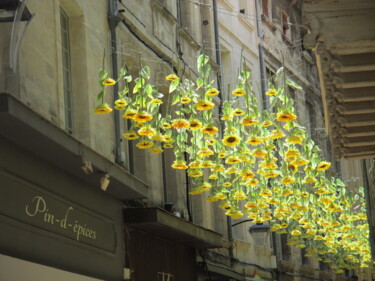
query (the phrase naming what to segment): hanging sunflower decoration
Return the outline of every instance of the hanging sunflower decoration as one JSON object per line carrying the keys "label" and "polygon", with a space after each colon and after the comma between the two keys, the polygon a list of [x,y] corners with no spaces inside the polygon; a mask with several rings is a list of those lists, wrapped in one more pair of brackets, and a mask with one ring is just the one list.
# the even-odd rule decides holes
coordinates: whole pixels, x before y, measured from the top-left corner
{"label": "hanging sunflower decoration", "polygon": [[[163,94],[159,93],[157,87],[150,83],[150,68],[146,66],[141,69],[138,77],[134,79],[123,68],[117,81],[108,77],[108,73],[101,69],[99,82],[101,90],[97,97],[99,104],[95,110],[95,114],[106,114],[112,112],[112,107],[104,101],[106,89],[119,82],[123,88],[113,106],[115,110],[123,110],[123,118],[129,120],[131,125],[129,129],[123,136],[126,140],[137,140],[136,146],[140,149],[145,149],[152,153],[163,153],[164,149],[173,149],[175,156],[172,168],[186,171],[194,186],[190,191],[191,196],[208,192],[207,200],[211,202],[220,201],[219,207],[224,210],[226,215],[236,218],[247,217],[258,223],[270,223],[274,232],[281,233],[288,233],[288,244],[301,248],[306,248],[306,256],[313,256],[319,260],[331,263],[333,268],[339,273],[346,269],[372,267],[368,238],[369,232],[366,214],[363,187],[356,195],[348,191],[341,180],[330,176],[329,171],[331,164],[323,159],[321,151],[307,133],[305,128],[299,124],[293,101],[286,89],[290,87],[301,90],[299,85],[285,77],[285,71],[281,68],[269,82],[269,89],[265,94],[269,96],[270,108],[262,111],[251,84],[251,72],[241,69],[236,87],[229,100],[223,102],[221,116],[214,116],[216,106],[213,98],[220,94],[210,79],[211,70],[208,56],[200,55],[198,59],[198,70],[201,76],[194,82],[171,73],[165,79],[170,82],[168,99],[163,99]],[[162,104],[166,104],[167,110],[163,116],[159,110]],[[173,113],[169,112],[169,103],[177,108]],[[132,90],[129,83],[133,81],[134,85]]]}

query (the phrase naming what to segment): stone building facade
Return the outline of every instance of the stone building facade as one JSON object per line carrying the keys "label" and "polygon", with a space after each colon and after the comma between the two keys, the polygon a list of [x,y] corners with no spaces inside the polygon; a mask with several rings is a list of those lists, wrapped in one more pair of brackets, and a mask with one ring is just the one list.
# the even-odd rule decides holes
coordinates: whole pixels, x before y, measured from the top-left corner
{"label": "stone building facade", "polygon": [[[168,95],[168,84],[164,77],[173,72],[193,79],[197,77],[196,59],[201,52],[209,56],[213,76],[225,100],[229,90],[235,86],[240,65],[244,65],[251,71],[260,106],[268,106],[263,94],[267,89],[267,79],[283,65],[288,76],[305,88],[293,94],[301,122],[307,127],[315,141],[326,147],[326,139],[322,133],[324,125],[313,55],[303,48],[300,1],[156,0],[32,0],[26,1],[5,1],[0,8],[4,20],[0,23],[0,111],[3,118],[1,122],[1,150],[11,161],[1,160],[1,195],[11,212],[0,209],[0,221],[5,230],[0,238],[0,252],[4,267],[0,272],[0,280],[34,280],[53,275],[55,280],[100,280],[253,280],[254,274],[265,280],[330,280],[332,274],[320,269],[319,264],[305,257],[300,250],[285,245],[285,238],[272,234],[249,235],[248,228],[252,223],[229,219],[202,195],[194,197],[189,196],[189,180],[185,172],[171,169],[173,154],[154,155],[137,149],[134,144],[121,138],[129,125],[117,114],[100,116],[93,115],[98,91],[98,70],[104,67],[115,80],[124,65],[130,74],[137,75],[142,66],[148,65],[152,70],[151,78],[163,94]],[[66,210],[74,210],[77,221],[84,221],[86,237],[81,241],[65,228]],[[23,211],[37,203],[52,204],[50,215],[38,221]],[[106,102],[113,103],[119,89],[115,87],[105,97]],[[60,228],[49,225],[52,215],[59,220]],[[13,235],[15,242],[8,246],[8,235]],[[13,194],[6,190],[5,185],[14,187]],[[93,240],[94,231],[104,236]],[[18,196],[20,205],[10,203]],[[38,205],[46,213],[48,205]],[[23,15],[18,22],[16,10]],[[96,226],[97,230],[89,229],[88,225]],[[18,271],[10,270],[11,266],[18,267]],[[38,254],[43,245],[49,246]]]}

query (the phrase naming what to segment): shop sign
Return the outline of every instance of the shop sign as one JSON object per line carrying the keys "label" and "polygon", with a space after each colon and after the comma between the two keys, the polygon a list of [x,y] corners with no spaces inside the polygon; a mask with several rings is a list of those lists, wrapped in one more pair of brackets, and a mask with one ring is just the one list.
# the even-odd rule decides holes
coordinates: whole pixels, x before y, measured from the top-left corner
{"label": "shop sign", "polygon": [[[81,198],[76,198],[75,203],[58,195],[37,186],[3,170],[0,170],[0,215],[5,216],[16,221],[22,225],[27,229],[31,227],[37,231],[41,231],[44,235],[48,234],[60,239],[64,238],[68,239],[71,243],[75,243],[111,253],[115,253],[116,244],[115,225],[112,220],[101,215],[94,211],[77,204]],[[94,208],[99,206],[91,206]]]}

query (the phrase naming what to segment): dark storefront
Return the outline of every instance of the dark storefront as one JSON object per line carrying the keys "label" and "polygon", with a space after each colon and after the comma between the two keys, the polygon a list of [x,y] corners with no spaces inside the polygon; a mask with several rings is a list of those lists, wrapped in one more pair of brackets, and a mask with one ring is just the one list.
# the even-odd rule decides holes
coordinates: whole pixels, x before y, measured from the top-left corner
{"label": "dark storefront", "polygon": [[[0,255],[13,257],[96,278],[108,280],[123,280],[123,270],[125,263],[125,256],[123,231],[122,200],[146,197],[147,187],[133,178],[124,170],[105,159],[52,124],[9,95],[1,94],[0,101]],[[106,192],[100,190],[100,180],[104,173],[109,173],[111,182]],[[83,157],[92,162],[93,172],[86,175],[81,169]],[[24,280],[35,280],[32,275]],[[22,267],[16,270],[22,271]]]}
{"label": "dark storefront", "polygon": [[152,280],[161,281],[186,281],[197,280],[198,276],[197,257],[197,250],[201,250],[209,248],[217,248],[222,246],[222,240],[221,235],[183,220],[163,210],[156,208],[142,208],[124,209],[126,251],[126,262],[134,281]]}

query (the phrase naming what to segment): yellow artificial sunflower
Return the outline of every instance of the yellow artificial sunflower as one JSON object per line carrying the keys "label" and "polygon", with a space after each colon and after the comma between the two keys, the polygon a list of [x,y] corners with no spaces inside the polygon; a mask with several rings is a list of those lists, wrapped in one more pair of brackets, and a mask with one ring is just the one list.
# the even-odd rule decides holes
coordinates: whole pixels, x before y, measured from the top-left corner
{"label": "yellow artificial sunflower", "polygon": [[290,184],[295,182],[295,178],[291,176],[286,176],[282,178],[281,181],[282,184]]}
{"label": "yellow artificial sunflower", "polygon": [[203,128],[201,130],[202,133],[213,134],[219,133],[217,132],[219,131],[217,127],[210,125],[208,125]]}
{"label": "yellow artificial sunflower", "polygon": [[139,137],[134,131],[130,131],[127,133],[125,133],[121,136],[123,136],[123,138],[130,140],[138,139]]}
{"label": "yellow artificial sunflower", "polygon": [[252,209],[257,207],[257,204],[254,202],[247,202],[244,206],[244,208],[248,209]]}
{"label": "yellow artificial sunflower", "polygon": [[212,171],[215,172],[220,172],[225,170],[225,169],[224,165],[220,164],[217,164],[216,166],[212,168]]}
{"label": "yellow artificial sunflower", "polygon": [[238,219],[242,217],[243,217],[243,213],[241,211],[237,210],[230,210],[225,213],[227,216],[231,216],[234,219]]}
{"label": "yellow artificial sunflower", "polygon": [[249,116],[245,116],[240,122],[240,124],[242,124],[244,126],[249,126],[254,125],[259,123],[260,122],[253,117]]}
{"label": "yellow artificial sunflower", "polygon": [[226,202],[221,204],[220,203],[219,208],[226,210],[229,210],[233,208],[233,207],[230,203]]}
{"label": "yellow artificial sunflower", "polygon": [[258,148],[254,150],[252,154],[253,156],[260,157],[265,157],[263,156],[267,155],[267,151],[261,148]]}
{"label": "yellow artificial sunflower", "polygon": [[167,122],[162,123],[161,125],[163,129],[167,129],[171,128],[171,125]]}
{"label": "yellow artificial sunflower", "polygon": [[260,196],[265,197],[271,197],[273,193],[272,192],[271,190],[267,189],[262,189],[259,194]]}
{"label": "yellow artificial sunflower", "polygon": [[150,148],[154,145],[153,142],[145,140],[143,141],[141,141],[136,144],[136,146],[140,149],[146,149]]}
{"label": "yellow artificial sunflower", "polygon": [[238,108],[232,111],[233,115],[238,116],[244,115],[245,113],[245,111],[241,109]]}
{"label": "yellow artificial sunflower", "polygon": [[259,165],[259,167],[267,169],[277,169],[278,167],[276,163],[274,161],[270,160],[264,160],[266,161],[262,161]]}
{"label": "yellow artificial sunflower", "polygon": [[292,231],[291,234],[291,235],[296,236],[301,235],[301,231],[297,229],[296,229]]}
{"label": "yellow artificial sunflower", "polygon": [[125,100],[126,99],[118,99],[114,102],[115,106],[122,107],[122,108],[126,107],[127,103]]}
{"label": "yellow artificial sunflower", "polygon": [[305,232],[310,235],[315,235],[317,231],[314,229],[309,229]]}
{"label": "yellow artificial sunflower", "polygon": [[269,96],[274,96],[278,94],[277,90],[273,89],[269,89],[265,94]]}
{"label": "yellow artificial sunflower", "polygon": [[124,106],[120,106],[116,105],[115,104],[114,109],[119,110],[125,110],[126,107]]}
{"label": "yellow artificial sunflower", "polygon": [[245,191],[240,190],[238,192],[237,190],[234,194],[231,198],[231,199],[236,200],[243,200],[247,199],[247,197],[244,192]]}
{"label": "yellow artificial sunflower", "polygon": [[179,76],[178,78],[175,74],[171,74],[167,76],[166,75],[166,80],[169,81],[175,81],[179,80]]}
{"label": "yellow artificial sunflower", "polygon": [[225,121],[226,120],[232,120],[233,116],[234,115],[228,114],[224,114],[221,118],[221,120]]}
{"label": "yellow artificial sunflower", "polygon": [[226,135],[222,140],[223,144],[228,147],[232,147],[236,146],[240,143],[241,139],[239,136],[231,134],[232,135]]}
{"label": "yellow artificial sunflower", "polygon": [[215,198],[216,197],[220,200],[224,200],[228,197],[222,192],[218,192],[215,194]]}
{"label": "yellow artificial sunflower", "polygon": [[267,178],[273,178],[279,176],[280,172],[276,170],[266,170],[264,174],[264,177]]}
{"label": "yellow artificial sunflower", "polygon": [[215,165],[212,161],[208,160],[207,160],[203,162],[202,161],[201,167],[204,168],[211,168],[215,167]]}
{"label": "yellow artificial sunflower", "polygon": [[277,115],[276,120],[280,122],[289,122],[294,120],[298,117],[296,115],[290,112],[284,111],[286,112],[279,112]]}
{"label": "yellow artificial sunflower", "polygon": [[211,149],[207,148],[201,148],[198,152],[197,154],[202,157],[206,157],[214,154],[214,153]]}
{"label": "yellow artificial sunflower", "polygon": [[285,137],[285,133],[284,135],[283,131],[279,130],[273,130],[272,132],[271,130],[270,137],[272,139],[279,139]]}
{"label": "yellow artificial sunflower", "polygon": [[255,136],[251,137],[246,141],[246,144],[252,145],[254,146],[262,143],[263,142],[262,138]]}
{"label": "yellow artificial sunflower", "polygon": [[197,119],[194,119],[190,121],[190,127],[189,125],[190,130],[194,130],[192,131],[200,129],[202,127],[202,123]]}
{"label": "yellow artificial sunflower", "polygon": [[175,118],[172,122],[172,127],[178,129],[186,129],[190,127],[190,122],[188,120],[180,118],[176,119]]}
{"label": "yellow artificial sunflower", "polygon": [[308,164],[309,162],[310,161],[306,159],[301,157],[298,157],[291,163],[298,166],[302,166]]}
{"label": "yellow artificial sunflower", "polygon": [[191,102],[191,99],[188,97],[181,97],[180,102],[184,104],[187,104]]}
{"label": "yellow artificial sunflower", "polygon": [[104,80],[102,84],[105,86],[111,86],[117,83],[116,82],[115,80],[111,78],[108,78]]}
{"label": "yellow artificial sunflower", "polygon": [[227,164],[235,164],[240,163],[243,161],[237,156],[231,156],[227,158],[225,162]]}
{"label": "yellow artificial sunflower", "polygon": [[163,136],[164,140],[162,140],[166,143],[170,143],[174,141],[173,140],[170,136],[166,135]]}
{"label": "yellow artificial sunflower", "polygon": [[300,135],[290,135],[286,140],[287,143],[291,143],[298,144],[302,143],[302,142],[304,138],[304,136]]}
{"label": "yellow artificial sunflower", "polygon": [[206,92],[206,95],[213,96],[218,95],[219,93],[219,91],[215,88],[210,88],[212,89],[208,89]]}
{"label": "yellow artificial sunflower", "polygon": [[157,133],[156,132],[155,129],[152,128],[148,126],[145,126],[143,127],[138,130],[138,134],[144,136],[152,136]]}
{"label": "yellow artificial sunflower", "polygon": [[163,104],[163,101],[159,99],[153,99],[152,101],[151,99],[151,104],[159,105]]}
{"label": "yellow artificial sunflower", "polygon": [[300,152],[297,150],[299,149],[291,148],[289,150],[285,152],[285,156],[288,157],[296,157],[300,156]]}
{"label": "yellow artificial sunflower", "polygon": [[234,167],[231,167],[225,170],[226,175],[227,174],[236,174],[238,171],[238,169]]}
{"label": "yellow artificial sunflower", "polygon": [[246,182],[248,185],[256,186],[259,182],[257,179],[253,178],[249,180]]}
{"label": "yellow artificial sunflower", "polygon": [[189,164],[189,166],[191,169],[195,169],[202,168],[202,161],[198,160],[196,160],[192,162]]}
{"label": "yellow artificial sunflower", "polygon": [[225,151],[221,151],[218,153],[218,157],[222,159],[223,158],[225,158],[226,154],[226,152]]}
{"label": "yellow artificial sunflower", "polygon": [[212,185],[210,183],[206,182],[203,183],[203,184],[198,187],[198,189],[205,191],[209,190],[210,188],[211,190]]}
{"label": "yellow artificial sunflower", "polygon": [[214,146],[212,145],[216,144],[216,140],[211,138],[204,138],[206,139],[205,142],[210,146]]}
{"label": "yellow artificial sunflower", "polygon": [[231,187],[232,186],[232,182],[231,184],[228,180],[227,182],[224,182],[223,185],[225,187]]}
{"label": "yellow artificial sunflower", "polygon": [[163,152],[164,151],[160,146],[157,146],[150,148],[148,151],[155,154],[159,154]]}
{"label": "yellow artificial sunflower", "polygon": [[307,198],[309,195],[309,193],[305,191],[303,191],[302,193],[301,191],[301,196]]}
{"label": "yellow artificial sunflower", "polygon": [[260,125],[263,127],[268,127],[274,124],[273,123],[272,121],[265,121]]}
{"label": "yellow artificial sunflower", "polygon": [[105,103],[100,105],[95,108],[95,112],[93,113],[98,114],[103,114],[112,112],[112,108],[107,104]]}
{"label": "yellow artificial sunflower", "polygon": [[130,109],[126,111],[122,116],[123,118],[128,119],[135,119],[133,118],[137,115],[137,111]]}
{"label": "yellow artificial sunflower", "polygon": [[279,200],[275,198],[271,198],[268,202],[268,204],[272,204],[271,205],[280,203],[280,200]]}
{"label": "yellow artificial sunflower", "polygon": [[183,160],[175,160],[171,166],[174,169],[186,169],[189,167],[185,164],[187,163]]}
{"label": "yellow artificial sunflower", "polygon": [[199,177],[203,176],[203,174],[202,170],[198,169],[189,169],[188,172],[188,176],[191,177]]}
{"label": "yellow artificial sunflower", "polygon": [[211,195],[209,196],[205,199],[209,202],[216,202],[220,199],[215,196],[215,195]]}
{"label": "yellow artificial sunflower", "polygon": [[233,95],[237,96],[241,96],[245,95],[246,91],[245,93],[245,90],[237,88],[238,89],[233,90],[232,93]]}
{"label": "yellow artificial sunflower", "polygon": [[189,195],[196,195],[200,194],[204,192],[205,191],[198,188],[196,188],[192,189],[189,193]]}
{"label": "yellow artificial sunflower", "polygon": [[166,143],[163,145],[163,148],[168,149],[170,149],[174,147],[172,144]]}
{"label": "yellow artificial sunflower", "polygon": [[293,164],[287,164],[287,170],[293,173],[294,175],[298,170],[298,166]]}
{"label": "yellow artificial sunflower", "polygon": [[212,109],[214,107],[214,103],[211,102],[206,100],[201,100],[195,104],[195,108],[198,110],[203,111]]}
{"label": "yellow artificial sunflower", "polygon": [[326,161],[323,161],[319,163],[316,169],[320,171],[327,170],[331,165],[331,163]]}
{"label": "yellow artificial sunflower", "polygon": [[150,137],[151,140],[156,141],[163,142],[164,140],[164,136],[159,133],[155,133],[154,135]]}
{"label": "yellow artificial sunflower", "polygon": [[209,177],[210,180],[217,180],[219,178],[217,174],[211,174]]}
{"label": "yellow artificial sunflower", "polygon": [[242,178],[243,179],[249,179],[255,177],[255,174],[250,170],[243,170],[240,175]]}
{"label": "yellow artificial sunflower", "polygon": [[149,121],[153,119],[152,115],[146,112],[141,112],[137,114],[136,114],[134,118],[133,119],[138,122],[140,123],[144,123]]}
{"label": "yellow artificial sunflower", "polygon": [[281,191],[281,196],[285,197],[294,194],[292,193],[294,192],[289,189],[284,189],[282,193]]}

